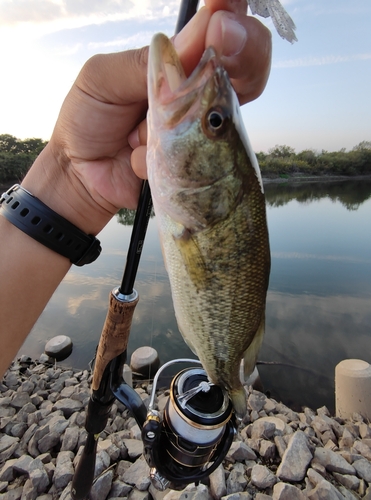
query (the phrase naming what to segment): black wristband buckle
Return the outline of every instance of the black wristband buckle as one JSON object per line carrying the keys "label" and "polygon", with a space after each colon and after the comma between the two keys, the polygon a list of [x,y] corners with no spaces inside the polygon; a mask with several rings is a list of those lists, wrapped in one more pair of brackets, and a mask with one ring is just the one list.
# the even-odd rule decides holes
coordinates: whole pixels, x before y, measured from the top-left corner
{"label": "black wristband buckle", "polygon": [[25,233],[45,246],[67,258],[74,264],[78,266],[82,266],[95,261],[101,252],[101,248],[100,241],[92,235],[88,235],[59,215],[21,186],[17,184],[1,195],[0,200],[0,214]]}

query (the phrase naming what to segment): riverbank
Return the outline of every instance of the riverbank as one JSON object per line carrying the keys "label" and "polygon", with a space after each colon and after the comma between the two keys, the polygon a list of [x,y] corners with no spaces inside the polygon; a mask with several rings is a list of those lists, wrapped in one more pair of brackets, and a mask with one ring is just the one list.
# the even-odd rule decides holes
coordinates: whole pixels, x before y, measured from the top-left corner
{"label": "riverbank", "polygon": [[331,182],[358,181],[363,180],[371,180],[371,175],[357,175],[351,176],[329,175],[311,175],[311,176],[303,174],[291,174],[293,175],[272,176],[268,177],[263,175],[262,179],[264,184],[277,183],[312,183],[316,182],[320,183]]}
{"label": "riverbank", "polygon": [[[206,485],[191,485],[183,492],[167,491],[161,494],[150,484],[148,467],[142,456],[142,444],[139,427],[123,405],[117,401],[113,406],[107,427],[100,437],[96,465],[96,479],[90,496],[91,500],[126,497],[130,500],[207,500],[213,499],[243,500],[330,499],[371,499],[371,425],[356,413],[351,421],[345,421],[331,416],[325,406],[315,411],[308,408],[299,413],[257,391],[250,389],[247,395],[249,411],[224,462],[211,476]],[[84,426],[86,405],[88,401],[91,376],[87,370],[81,371],[40,363],[24,356],[13,363],[0,385],[0,498],[6,500],[63,499],[70,498],[71,481],[86,438]],[[151,385],[137,384],[136,390],[144,402],[148,404]],[[163,389],[157,393],[158,409],[163,410],[169,392]]]}
{"label": "riverbank", "polygon": [[[317,175],[295,174],[276,176],[264,176],[264,172],[262,175],[263,182],[264,184],[277,183],[295,183],[322,182],[333,182],[363,180],[371,180],[371,175],[354,175],[350,176],[332,175]],[[0,184],[0,190],[1,192],[5,191],[15,184],[20,182],[19,180],[15,180],[11,182]]]}

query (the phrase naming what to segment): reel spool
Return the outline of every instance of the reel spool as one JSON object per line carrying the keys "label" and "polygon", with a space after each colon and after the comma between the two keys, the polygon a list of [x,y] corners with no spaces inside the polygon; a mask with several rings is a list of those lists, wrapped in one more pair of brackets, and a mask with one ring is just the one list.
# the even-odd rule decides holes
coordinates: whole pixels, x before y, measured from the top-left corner
{"label": "reel spool", "polygon": [[[153,485],[159,490],[163,490],[169,487],[173,489],[181,489],[191,482],[198,482],[208,476],[221,463],[229,449],[235,433],[235,426],[231,403],[226,392],[219,387],[209,382],[206,372],[201,368],[187,368],[176,375],[171,384],[170,395],[166,405],[162,420],[159,412],[153,408],[154,397],[159,374],[165,368],[171,364],[185,360],[175,360],[164,365],[157,373],[154,381],[149,409],[142,431],[142,438],[144,445],[144,456],[151,469],[150,474]],[[186,360],[194,363],[200,363],[194,360]]]}

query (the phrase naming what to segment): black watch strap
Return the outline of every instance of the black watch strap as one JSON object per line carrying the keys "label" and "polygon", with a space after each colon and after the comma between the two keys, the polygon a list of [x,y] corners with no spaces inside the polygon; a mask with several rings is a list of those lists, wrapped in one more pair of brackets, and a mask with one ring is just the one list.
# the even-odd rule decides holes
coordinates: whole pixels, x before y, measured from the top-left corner
{"label": "black watch strap", "polygon": [[15,185],[0,196],[0,214],[25,233],[45,246],[69,259],[72,263],[78,266],[82,266],[95,261],[100,254],[101,250],[100,241],[92,235],[87,235],[71,223],[48,207],[41,201],[19,185]]}

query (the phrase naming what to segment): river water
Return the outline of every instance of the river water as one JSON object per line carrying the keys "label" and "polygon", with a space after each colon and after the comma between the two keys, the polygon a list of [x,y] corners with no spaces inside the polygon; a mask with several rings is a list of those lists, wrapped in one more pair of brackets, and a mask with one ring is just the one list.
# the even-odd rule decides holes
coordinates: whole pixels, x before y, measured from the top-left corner
{"label": "river water", "polygon": [[[325,405],[334,410],[334,371],[337,363],[346,358],[358,358],[371,362],[371,180],[357,181],[314,183],[270,183],[265,186],[272,258],[272,265],[267,304],[265,340],[259,358],[262,362],[259,368],[264,388],[271,396],[297,408],[306,405],[315,408]],[[83,268],[73,267],[54,295],[20,351],[33,357],[39,356],[43,351],[46,341],[56,335],[70,335],[74,344],[73,354],[62,364],[84,369],[93,357],[105,318],[110,290],[120,284],[130,237],[133,212],[121,211],[99,235],[104,250],[96,262]],[[157,235],[156,220],[151,218],[135,287],[141,297],[135,312],[128,349],[128,356],[139,346],[150,345],[157,349],[162,363],[174,358],[194,356],[183,341],[176,324],[168,280]]]}

